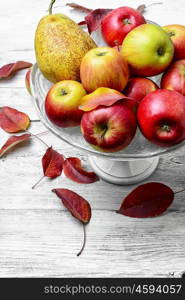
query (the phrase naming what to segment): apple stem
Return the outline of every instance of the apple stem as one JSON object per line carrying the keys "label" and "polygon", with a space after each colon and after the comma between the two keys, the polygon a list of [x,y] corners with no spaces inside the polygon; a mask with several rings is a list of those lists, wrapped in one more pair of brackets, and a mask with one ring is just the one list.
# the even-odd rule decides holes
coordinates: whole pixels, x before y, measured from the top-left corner
{"label": "apple stem", "polygon": [[83,244],[81,249],[77,254],[77,256],[80,256],[82,253],[85,247],[86,241],[86,227],[84,223],[82,224],[83,226],[83,235],[84,239],[83,240]]}
{"label": "apple stem", "polygon": [[45,176],[43,175],[32,187],[32,189],[36,189],[35,188],[42,180]]}
{"label": "apple stem", "polygon": [[48,11],[50,15],[51,13],[52,15],[52,10],[53,6],[56,1],[57,0],[51,0]]}

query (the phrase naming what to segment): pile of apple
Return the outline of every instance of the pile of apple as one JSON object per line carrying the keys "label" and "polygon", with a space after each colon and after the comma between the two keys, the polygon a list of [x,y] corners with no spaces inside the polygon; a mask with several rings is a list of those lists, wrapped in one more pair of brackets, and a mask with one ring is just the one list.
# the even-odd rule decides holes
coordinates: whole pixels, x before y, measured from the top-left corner
{"label": "pile of apple", "polygon": [[[185,139],[185,25],[168,25],[163,27],[153,24],[148,24],[139,12],[129,7],[121,7],[110,12],[103,20],[101,25],[102,35],[108,46],[95,48],[86,53],[81,62],[80,73],[81,82],[66,80],[54,84],[47,94],[45,101],[45,110],[48,117],[55,125],[62,127],[80,126],[82,134],[86,141],[98,151],[111,152],[120,151],[130,144],[136,132],[137,126],[146,139],[153,143],[162,147],[169,147],[181,142]],[[148,77],[157,75],[162,73],[160,87]]]}

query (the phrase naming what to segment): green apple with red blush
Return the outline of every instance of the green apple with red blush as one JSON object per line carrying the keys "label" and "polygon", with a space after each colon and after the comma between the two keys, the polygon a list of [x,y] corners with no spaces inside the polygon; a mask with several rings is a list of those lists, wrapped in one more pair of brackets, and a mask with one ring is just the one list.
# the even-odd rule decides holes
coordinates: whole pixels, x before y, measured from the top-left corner
{"label": "green apple with red blush", "polygon": [[124,58],[128,63],[131,70],[131,74],[139,76],[153,76],[159,74],[165,70],[169,65],[173,59],[174,51],[174,47],[172,42],[170,38],[166,32],[159,26],[152,24],[144,24],[135,28],[129,32],[123,41],[121,52]]}

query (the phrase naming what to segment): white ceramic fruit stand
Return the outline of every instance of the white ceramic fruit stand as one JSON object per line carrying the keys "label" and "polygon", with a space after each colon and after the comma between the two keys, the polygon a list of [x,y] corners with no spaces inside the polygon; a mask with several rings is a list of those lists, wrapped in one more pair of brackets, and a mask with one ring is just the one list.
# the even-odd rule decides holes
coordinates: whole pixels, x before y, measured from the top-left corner
{"label": "white ceramic fruit stand", "polygon": [[[125,185],[137,183],[149,177],[154,172],[158,165],[160,156],[184,144],[185,143],[168,148],[159,147],[152,144],[144,138],[138,128],[136,135],[130,145],[122,151],[111,153],[100,152],[95,150],[84,140],[79,127],[67,128],[59,128],[50,122],[46,115],[44,107],[44,101],[47,93],[52,84],[52,83],[46,80],[41,73],[36,63],[32,68],[31,79],[31,86],[34,103],[40,118],[47,128],[63,141],[87,153],[92,167],[97,174],[103,179],[111,183]],[[160,80],[156,76],[155,81]]]}

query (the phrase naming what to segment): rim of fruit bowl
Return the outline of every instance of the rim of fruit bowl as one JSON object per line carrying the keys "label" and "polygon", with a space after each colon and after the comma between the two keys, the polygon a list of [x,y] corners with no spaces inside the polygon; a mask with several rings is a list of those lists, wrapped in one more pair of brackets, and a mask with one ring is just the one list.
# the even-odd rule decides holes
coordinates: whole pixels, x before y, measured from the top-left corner
{"label": "rim of fruit bowl", "polygon": [[[139,152],[134,154],[124,153],[124,149],[120,151],[116,152],[100,152],[94,149],[84,140],[84,145],[80,145],[79,143],[69,139],[70,133],[71,128],[60,128],[51,123],[47,117],[45,111],[43,107],[44,101],[43,96],[39,95],[41,89],[43,93],[43,89],[43,88],[39,82],[40,82],[39,78],[42,78],[42,81],[47,82],[52,86],[53,84],[46,80],[41,73],[38,67],[37,63],[35,63],[32,68],[30,80],[32,95],[33,102],[40,120],[46,127],[50,131],[56,136],[66,143],[72,146],[77,148],[82,151],[94,156],[98,156],[106,159],[107,158],[114,160],[118,160],[118,161],[143,159],[150,158],[163,155],[184,146],[185,145],[185,141],[182,142],[174,146],[168,147],[163,148],[163,147],[156,146],[149,142],[142,136],[144,142],[148,144],[151,149],[151,153]],[[137,137],[142,135],[138,128],[136,135],[130,145],[126,146],[128,151],[128,148],[133,142]],[[81,133],[80,134],[80,139],[84,139]],[[69,138],[64,137],[68,129],[67,137]],[[74,131],[79,129],[73,127]],[[61,131],[65,132],[64,136]],[[45,89],[44,93],[46,93]],[[137,141],[136,144],[137,147]],[[48,89],[49,91],[49,86]]]}

